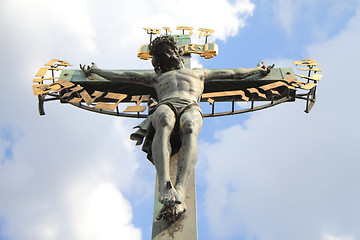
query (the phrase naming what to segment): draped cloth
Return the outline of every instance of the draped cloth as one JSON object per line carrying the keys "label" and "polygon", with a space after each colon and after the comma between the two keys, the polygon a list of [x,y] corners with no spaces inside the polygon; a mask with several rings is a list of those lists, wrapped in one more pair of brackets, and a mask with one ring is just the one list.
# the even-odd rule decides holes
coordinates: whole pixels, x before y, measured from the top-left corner
{"label": "draped cloth", "polygon": [[147,154],[147,158],[154,164],[152,157],[152,143],[155,133],[155,129],[152,124],[152,115],[160,105],[166,105],[175,113],[176,122],[173,130],[170,137],[171,152],[171,156],[177,153],[181,146],[181,141],[179,123],[180,118],[183,113],[192,108],[197,109],[202,116],[201,108],[197,102],[179,98],[169,98],[158,102],[151,98],[148,104],[149,112],[149,116],[138,125],[133,128],[138,130],[130,135],[130,139],[136,141],[136,145],[142,145],[142,150]]}

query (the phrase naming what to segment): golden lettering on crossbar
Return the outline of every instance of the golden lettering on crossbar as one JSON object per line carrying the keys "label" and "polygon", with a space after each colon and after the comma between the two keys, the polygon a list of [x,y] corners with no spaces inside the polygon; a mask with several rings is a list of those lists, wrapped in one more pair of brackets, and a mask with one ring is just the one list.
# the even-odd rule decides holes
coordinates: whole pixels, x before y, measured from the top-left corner
{"label": "golden lettering on crossbar", "polygon": [[192,35],[193,33],[193,27],[187,27],[181,26],[177,26],[177,28],[175,29],[180,30],[184,30],[182,31],[187,30],[189,30],[189,34]]}
{"label": "golden lettering on crossbar", "polygon": [[147,106],[140,106],[140,103],[146,101],[148,101],[150,97],[150,95],[143,95],[139,96],[132,96],[131,102],[132,101],[136,102],[136,106],[127,106],[127,108],[122,112],[142,112],[146,110]]}
{"label": "golden lettering on crossbar", "polygon": [[207,37],[213,34],[215,31],[210,29],[200,28],[197,30],[200,31],[199,36],[199,38],[203,36]]}
{"label": "golden lettering on crossbar", "polygon": [[93,107],[95,108],[107,110],[112,111],[114,111],[116,107],[117,107],[119,103],[127,97],[127,94],[111,93],[107,93],[107,96],[106,94],[105,98],[113,100],[117,100],[116,103],[112,104],[107,103],[103,102],[99,102]]}
{"label": "golden lettering on crossbar", "polygon": [[160,29],[150,28],[142,28],[145,30],[150,34],[160,34]]}
{"label": "golden lettering on crossbar", "polygon": [[[218,48],[217,44],[213,43],[209,43],[205,44],[189,44],[177,46],[184,51],[184,54],[191,53],[199,54],[200,56],[205,58],[208,59],[218,55]],[[141,59],[146,60],[147,60],[153,57],[149,53],[148,49],[148,45],[142,45],[139,49],[137,56]]]}
{"label": "golden lettering on crossbar", "polygon": [[[203,37],[201,36],[207,37],[212,35],[215,31],[211,29],[201,28],[198,29],[199,33],[199,38]],[[176,30],[182,30],[184,34],[185,32],[183,31],[189,31],[190,36],[191,35],[195,32],[193,32],[193,27],[177,26]],[[148,34],[160,34],[161,32],[161,30],[156,28],[142,28],[147,31]],[[170,27],[162,27],[162,29],[166,31],[166,34],[171,33],[172,33]],[[53,60],[51,61],[55,61],[57,60]]]}

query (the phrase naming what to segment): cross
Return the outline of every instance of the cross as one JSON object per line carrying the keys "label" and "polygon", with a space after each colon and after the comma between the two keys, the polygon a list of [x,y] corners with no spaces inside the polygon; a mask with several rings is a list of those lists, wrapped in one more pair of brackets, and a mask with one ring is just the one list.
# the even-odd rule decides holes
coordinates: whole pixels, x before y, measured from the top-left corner
{"label": "cross", "polygon": [[[307,83],[297,80],[292,68],[273,68],[273,65],[267,67],[261,62],[252,68],[220,69],[191,69],[190,62],[191,54],[197,54],[208,59],[218,55],[218,48],[216,44],[207,42],[207,38],[212,34],[213,30],[201,28],[199,36],[205,35],[205,44],[191,44],[190,37],[193,29],[189,27],[177,27],[183,33],[179,35],[167,35],[172,31],[165,26],[166,34],[152,40],[152,36],[160,33],[160,29],[144,28],[150,36],[150,44],[140,46],[138,57],[142,59],[151,59],[155,70],[102,70],[94,64],[90,66],[80,66],[81,70],[62,70],[58,66],[70,66],[67,61],[52,60],[36,74],[33,87],[34,94],[38,96],[40,116],[45,114],[43,102],[55,100],[95,112],[117,116],[144,118],[143,122],[136,126],[137,130],[129,137],[141,146],[148,158],[155,166],[157,173],[152,239],[197,239],[197,232],[194,171],[197,158],[197,138],[203,122],[203,118],[237,114],[259,110],[297,99],[306,100],[306,112],[310,111],[316,99],[315,94],[317,83],[323,75],[316,73],[320,70],[314,60],[306,59],[293,63],[308,66],[309,75],[298,75],[298,77],[307,79]],[[231,110],[224,112],[217,112],[215,106],[216,102],[231,102]],[[199,102],[208,102],[211,107],[210,112],[203,112]],[[250,102],[250,107],[245,109],[237,109],[236,102]],[[120,103],[136,103],[122,110],[119,106]],[[56,71],[62,71],[58,78],[54,76]],[[46,77],[47,72],[51,72],[51,77]],[[144,114],[147,108],[149,113]],[[297,93],[302,90],[306,92]],[[189,35],[184,32],[189,31]]]}

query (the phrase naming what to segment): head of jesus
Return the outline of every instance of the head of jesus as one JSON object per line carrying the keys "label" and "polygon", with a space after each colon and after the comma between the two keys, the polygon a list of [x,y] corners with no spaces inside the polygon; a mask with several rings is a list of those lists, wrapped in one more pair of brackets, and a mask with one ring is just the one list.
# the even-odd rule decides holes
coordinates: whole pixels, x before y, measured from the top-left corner
{"label": "head of jesus", "polygon": [[159,74],[167,72],[173,70],[184,68],[183,61],[181,58],[182,53],[176,45],[177,41],[176,39],[169,35],[168,35],[158,37],[151,42],[149,46],[149,53],[153,56],[152,63],[154,67],[155,72]]}

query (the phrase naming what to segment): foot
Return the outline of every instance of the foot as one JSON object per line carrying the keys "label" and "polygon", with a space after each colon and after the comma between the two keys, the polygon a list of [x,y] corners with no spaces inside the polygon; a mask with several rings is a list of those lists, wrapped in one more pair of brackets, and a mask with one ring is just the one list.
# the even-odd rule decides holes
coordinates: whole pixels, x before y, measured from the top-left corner
{"label": "foot", "polygon": [[166,182],[166,183],[159,186],[159,202],[165,205],[169,205],[180,204],[181,202],[181,200],[177,192],[173,186],[172,185],[170,181]]}
{"label": "foot", "polygon": [[183,203],[184,201],[185,203],[185,187],[183,187],[183,184],[176,184],[175,188],[178,195],[179,200]]}
{"label": "foot", "polygon": [[185,212],[186,212],[186,206],[184,202],[180,204],[179,204],[170,205],[164,204],[157,217],[156,218],[157,220],[161,220],[162,219],[168,221],[174,222],[179,219],[181,215]]}

